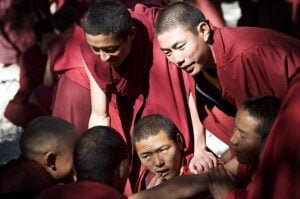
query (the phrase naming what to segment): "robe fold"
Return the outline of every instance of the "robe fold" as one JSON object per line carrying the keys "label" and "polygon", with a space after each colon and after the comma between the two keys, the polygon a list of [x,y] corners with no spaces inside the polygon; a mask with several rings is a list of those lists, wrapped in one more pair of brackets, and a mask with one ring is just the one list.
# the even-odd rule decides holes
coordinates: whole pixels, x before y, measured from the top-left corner
{"label": "robe fold", "polygon": [[52,198],[59,199],[80,199],[84,198],[93,199],[125,199],[126,197],[113,188],[103,183],[98,182],[94,181],[83,180],[75,183],[63,185],[57,185],[43,191],[38,197],[38,199],[54,199]]}

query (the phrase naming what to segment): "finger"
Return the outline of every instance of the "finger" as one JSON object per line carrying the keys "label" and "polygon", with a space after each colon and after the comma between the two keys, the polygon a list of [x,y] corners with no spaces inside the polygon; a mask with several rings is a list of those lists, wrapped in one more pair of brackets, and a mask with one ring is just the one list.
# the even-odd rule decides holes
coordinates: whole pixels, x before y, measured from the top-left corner
{"label": "finger", "polygon": [[217,158],[213,155],[212,155],[211,159],[213,163],[213,167],[216,167],[218,164]]}
{"label": "finger", "polygon": [[189,169],[191,173],[195,174],[199,173],[197,171],[196,165],[195,167],[194,161],[191,161],[189,165]]}

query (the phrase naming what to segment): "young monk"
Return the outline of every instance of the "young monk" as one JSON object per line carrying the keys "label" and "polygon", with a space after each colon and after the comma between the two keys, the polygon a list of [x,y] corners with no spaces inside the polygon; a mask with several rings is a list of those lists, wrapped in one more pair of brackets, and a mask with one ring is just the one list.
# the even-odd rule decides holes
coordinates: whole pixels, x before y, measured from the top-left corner
{"label": "young monk", "polygon": [[134,128],[134,132],[132,136],[132,142],[141,162],[144,167],[140,175],[135,192],[140,191],[157,185],[176,176],[190,173],[188,169],[188,160],[192,157],[190,156],[185,157],[183,152],[184,144],[182,136],[177,128],[172,121],[161,115],[154,114],[146,116],[138,121]]}
{"label": "young monk", "polygon": [[[127,145],[119,133],[110,127],[100,126],[96,126],[83,133],[75,145],[74,154],[74,165],[77,175],[78,182],[62,185],[55,185],[43,191],[38,197],[40,199],[54,198],[58,199],[69,198],[75,199],[78,198],[101,199],[112,198],[128,198],[122,194],[129,171],[129,151]],[[189,178],[184,178],[187,176],[180,176],[180,178],[175,178],[157,187],[132,195],[128,197],[132,199],[139,198],[168,198],[173,199],[186,198],[199,192],[199,190],[207,189],[205,174],[200,176],[189,176]]]}
{"label": "young monk", "polygon": [[[200,75],[204,75],[215,88],[219,97],[225,99],[226,102],[238,108],[245,100],[253,96],[262,95],[273,95],[282,98],[286,91],[291,78],[292,78],[300,64],[300,42],[283,34],[268,30],[257,28],[250,28],[246,27],[234,28],[227,27],[221,28],[216,28],[207,22],[205,18],[199,10],[192,5],[185,2],[176,2],[165,7],[163,11],[159,15],[156,26],[156,34],[160,47],[170,61],[194,77],[197,85],[197,93],[204,92],[198,79]],[[226,143],[229,143],[229,139],[233,123],[232,118],[228,112],[223,113],[213,108],[205,107],[203,121],[203,125]],[[206,93],[206,97],[213,97],[210,93]],[[214,101],[214,107],[218,103]],[[199,134],[204,134],[204,130]]]}
{"label": "young monk", "polygon": [[74,198],[72,199],[81,198],[123,198],[122,194],[129,171],[128,147],[127,146],[120,135],[113,128],[98,126],[85,131],[79,138],[74,149],[74,166],[77,176],[77,182],[75,183],[63,185],[58,185],[50,188],[41,193],[40,198]]}
{"label": "young monk", "polygon": [[[165,115],[173,121],[178,127],[182,133],[185,141],[185,151],[192,151],[194,142],[195,153],[191,163],[198,164],[205,169],[216,165],[216,159],[211,153],[205,150],[205,143],[203,139],[199,139],[198,133],[201,123],[195,117],[196,108],[192,96],[191,88],[193,87],[188,76],[181,71],[174,67],[169,67],[163,53],[161,52],[153,34],[155,20],[157,15],[158,9],[154,8],[148,8],[142,5],[137,5],[134,11],[128,10],[120,3],[113,1],[100,1],[92,5],[83,19],[82,22],[86,42],[83,42],[81,46],[82,54],[89,79],[91,96],[91,101],[92,109],[89,124],[90,127],[98,125],[112,126],[120,132],[130,145],[130,132],[136,120],[141,116],[153,113],[157,113]],[[164,98],[169,100],[160,100]]]}
{"label": "young monk", "polygon": [[0,168],[0,191],[1,197],[14,198],[33,198],[44,189],[62,181],[66,177],[72,173],[73,169],[73,147],[75,143],[77,131],[72,124],[58,118],[47,116],[36,118],[36,119],[29,123],[21,136],[20,143],[21,155],[17,160],[13,160]]}
{"label": "young monk", "polygon": [[[129,167],[127,146],[118,133],[110,127],[94,127],[82,135],[75,146],[74,163],[75,169],[77,173],[79,181],[75,183],[61,186],[57,185],[44,191],[39,198],[80,198],[84,197],[93,198],[123,198],[122,194],[128,172]],[[226,168],[238,175],[245,176],[246,171],[245,166],[237,164],[237,162],[249,164],[256,164],[258,154],[267,134],[270,129],[279,109],[280,104],[278,99],[273,97],[263,97],[256,99],[250,100],[244,104],[238,112],[236,120],[236,130],[233,135],[231,140],[237,153],[237,160],[233,160],[232,164],[227,163]],[[184,198],[193,196],[209,189],[208,183],[216,183],[210,171],[208,179],[208,174],[204,174],[191,176],[183,176],[175,177],[160,185],[142,192],[133,195],[128,198]],[[170,122],[159,116],[155,115],[144,118],[144,121],[151,119],[154,122],[153,118],[160,117],[161,121]],[[162,176],[166,178],[171,177],[174,172],[172,173],[170,168],[169,172],[162,172]],[[240,133],[247,136],[248,140],[243,142]],[[173,148],[177,155],[177,160],[179,160],[179,150]],[[135,130],[139,130],[141,123],[138,123]],[[161,139],[155,139],[151,141],[157,143]],[[167,134],[160,132],[160,137]],[[160,154],[151,154],[158,157]],[[154,124],[149,121],[149,125]],[[171,125],[171,130],[174,125]],[[164,154],[164,151],[159,152]],[[138,143],[136,141],[136,148]]]}
{"label": "young monk", "polygon": [[261,157],[261,161],[254,180],[247,186],[247,198],[253,199],[272,198],[277,199],[288,196],[288,198],[292,198],[295,199],[300,197],[300,178],[299,165],[300,167],[299,141],[300,137],[299,132],[299,121],[298,117],[300,104],[300,93],[298,92],[300,88],[300,74],[298,71],[289,84],[288,90],[283,99],[279,114],[274,124],[266,143]]}
{"label": "young monk", "polygon": [[[255,176],[259,162],[261,153],[272,126],[278,114],[280,107],[280,101],[278,98],[270,96],[264,96],[260,97],[255,97],[248,100],[240,107],[235,118],[235,126],[231,140],[231,147],[237,157],[226,163],[223,168],[221,167],[213,169],[208,173],[210,180],[210,190],[214,198],[233,197],[243,197],[247,194],[244,189]],[[224,174],[226,180],[226,173],[224,168],[229,171],[231,175],[237,176],[238,185],[237,190],[230,182],[230,177],[227,178],[227,183],[219,184]]]}

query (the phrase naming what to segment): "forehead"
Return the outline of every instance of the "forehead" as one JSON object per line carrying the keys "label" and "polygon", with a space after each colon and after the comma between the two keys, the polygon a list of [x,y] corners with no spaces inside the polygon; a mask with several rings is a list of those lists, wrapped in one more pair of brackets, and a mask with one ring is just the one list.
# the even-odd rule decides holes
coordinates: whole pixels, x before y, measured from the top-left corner
{"label": "forehead", "polygon": [[86,33],[85,32],[85,37],[87,42],[90,46],[101,47],[103,47],[115,45],[119,45],[123,40],[122,38],[118,38],[113,34],[103,34],[93,35]]}
{"label": "forehead", "polygon": [[253,133],[259,134],[256,131],[257,126],[260,124],[260,120],[250,115],[250,113],[246,110],[242,108],[240,108],[237,113],[236,115],[235,122],[237,128],[239,128],[245,132],[255,134]]}
{"label": "forehead", "polygon": [[161,48],[169,48],[175,44],[175,43],[185,41],[194,36],[196,35],[191,31],[184,27],[180,25],[179,25],[174,28],[171,28],[166,30],[162,33],[157,35],[157,39]]}
{"label": "forehead", "polygon": [[149,150],[154,150],[159,148],[164,145],[175,144],[173,140],[170,138],[168,136],[164,131],[160,131],[158,134],[150,136],[144,139],[142,139],[139,141],[135,142],[136,149],[139,154],[140,151]]}

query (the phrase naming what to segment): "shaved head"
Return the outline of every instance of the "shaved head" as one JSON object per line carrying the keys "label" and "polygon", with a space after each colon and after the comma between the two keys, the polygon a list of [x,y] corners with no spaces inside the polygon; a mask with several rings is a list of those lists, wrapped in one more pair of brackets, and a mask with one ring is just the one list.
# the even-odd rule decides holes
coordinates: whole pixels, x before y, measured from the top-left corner
{"label": "shaved head", "polygon": [[197,31],[197,25],[201,22],[206,22],[206,20],[204,16],[198,8],[191,4],[186,2],[175,2],[168,5],[160,12],[156,22],[155,33],[157,35],[163,34],[165,32],[180,26],[194,33],[198,32]]}
{"label": "shaved head", "polygon": [[51,151],[57,154],[63,153],[68,147],[73,147],[76,137],[77,132],[74,126],[70,123],[64,120],[55,117],[49,116],[44,116],[37,118],[30,122],[26,128],[21,136],[20,142],[20,146],[22,154],[26,157],[34,159],[37,155],[44,154]]}

